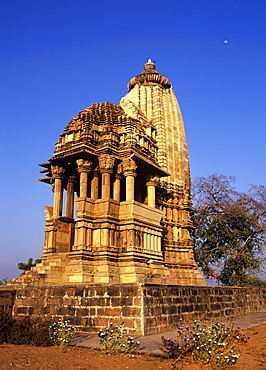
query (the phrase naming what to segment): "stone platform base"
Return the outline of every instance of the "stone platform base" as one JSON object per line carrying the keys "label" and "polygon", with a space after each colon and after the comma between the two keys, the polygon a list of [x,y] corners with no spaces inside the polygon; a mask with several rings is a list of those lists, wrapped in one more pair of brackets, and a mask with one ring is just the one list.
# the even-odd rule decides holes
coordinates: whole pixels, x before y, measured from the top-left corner
{"label": "stone platform base", "polygon": [[6,287],[0,288],[0,306],[11,309],[14,317],[37,316],[45,317],[53,322],[60,318],[70,320],[71,325],[78,325],[82,331],[91,332],[96,332],[105,327],[111,322],[115,325],[125,322],[125,327],[132,334],[145,335],[175,330],[181,318],[187,320],[198,318],[211,318],[248,312],[266,311],[266,289],[221,287],[193,287],[140,284],[91,284],[57,285]]}
{"label": "stone platform base", "polygon": [[68,252],[43,254],[41,258],[41,262],[16,278],[7,285],[22,286],[34,286],[70,284],[142,284],[175,285],[177,281],[180,285],[187,286],[208,286],[193,260],[192,262],[192,257],[182,261],[182,263],[166,264],[163,260],[161,252],[132,247],[128,247],[126,251],[122,251],[118,248],[97,247],[90,250],[74,251]]}

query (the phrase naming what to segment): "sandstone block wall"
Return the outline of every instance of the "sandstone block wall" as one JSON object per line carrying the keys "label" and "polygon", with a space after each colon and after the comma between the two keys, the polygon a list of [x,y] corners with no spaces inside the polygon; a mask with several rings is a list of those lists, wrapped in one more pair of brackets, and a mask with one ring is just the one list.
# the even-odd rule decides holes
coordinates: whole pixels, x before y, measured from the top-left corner
{"label": "sandstone block wall", "polygon": [[173,330],[176,329],[178,323],[181,318],[188,321],[197,318],[212,318],[223,317],[229,315],[235,315],[239,313],[244,313],[262,311],[266,311],[266,289],[244,288],[222,287],[193,287],[171,286],[159,286],[152,285],[143,287],[144,301],[145,333],[150,334]]}
{"label": "sandstone block wall", "polygon": [[31,315],[46,318],[54,322],[60,318],[64,320],[69,320],[72,325],[78,325],[81,331],[96,332],[105,327],[111,322],[115,325],[125,322],[125,328],[133,335],[145,335],[164,332],[176,329],[180,319],[189,320],[197,318],[214,318],[238,313],[264,311],[266,310],[266,289],[218,287],[192,287],[157,285],[131,283],[133,284],[87,284],[16,287],[12,289],[0,288],[0,307],[6,306],[10,309],[15,317],[23,317]]}
{"label": "sandstone block wall", "polygon": [[126,328],[132,333],[141,333],[142,323],[142,294],[140,286],[136,284],[92,284],[88,285],[79,284],[75,285],[41,286],[18,288],[16,291],[16,296],[13,308],[13,316],[20,317],[32,315],[45,317],[53,322],[58,321],[58,319],[69,320],[71,325],[77,325],[81,331],[96,332],[100,329],[106,327],[111,322],[116,325],[124,322]]}

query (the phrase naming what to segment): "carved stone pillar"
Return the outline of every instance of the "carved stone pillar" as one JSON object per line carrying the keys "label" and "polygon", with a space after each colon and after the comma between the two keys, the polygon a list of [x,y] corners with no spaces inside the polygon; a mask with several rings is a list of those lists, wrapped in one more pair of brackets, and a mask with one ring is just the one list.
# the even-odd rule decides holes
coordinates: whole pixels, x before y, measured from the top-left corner
{"label": "carved stone pillar", "polygon": [[97,168],[94,171],[94,176],[91,183],[91,198],[95,200],[98,199],[99,195],[99,180],[100,174],[99,167],[95,167]]}
{"label": "carved stone pillar", "polygon": [[79,174],[80,172],[80,192],[79,196],[82,197],[87,197],[88,176],[89,171],[90,173],[92,162],[82,159],[78,159],[77,161],[76,159],[77,166],[77,170]]}
{"label": "carved stone pillar", "polygon": [[52,166],[52,176],[54,180],[54,192],[53,211],[53,218],[56,218],[62,215],[63,194],[62,181],[62,180],[64,176],[65,169],[61,167],[57,166]]}
{"label": "carved stone pillar", "polygon": [[109,155],[105,154],[100,156],[99,157],[99,164],[100,172],[102,175],[102,199],[110,198],[110,176],[113,171],[113,169],[115,158]]}
{"label": "carved stone pillar", "polygon": [[120,183],[123,177],[122,175],[123,167],[121,162],[118,166],[117,171],[117,173],[115,175],[115,179],[113,193],[113,199],[119,201],[120,201],[120,191],[121,185]]}
{"label": "carved stone pillar", "polygon": [[66,217],[73,219],[74,201],[74,189],[76,180],[76,176],[69,176],[67,186],[66,206]]}
{"label": "carved stone pillar", "polygon": [[148,206],[156,208],[156,185],[158,184],[158,180],[160,180],[156,177],[154,178],[149,180],[146,184],[147,188],[148,202]]}
{"label": "carved stone pillar", "polygon": [[134,188],[136,172],[137,167],[135,162],[133,159],[129,158],[123,161],[123,167],[124,175],[126,178],[126,201],[129,201],[134,200]]}

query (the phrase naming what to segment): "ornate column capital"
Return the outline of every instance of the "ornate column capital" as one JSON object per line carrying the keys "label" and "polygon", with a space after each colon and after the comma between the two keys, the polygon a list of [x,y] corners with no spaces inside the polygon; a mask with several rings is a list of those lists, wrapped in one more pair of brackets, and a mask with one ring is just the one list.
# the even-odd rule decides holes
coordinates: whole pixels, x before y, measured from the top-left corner
{"label": "ornate column capital", "polygon": [[94,170],[94,177],[100,177],[100,169],[98,165]]}
{"label": "ornate column capital", "polygon": [[120,163],[117,167],[117,171],[115,175],[115,178],[121,180],[122,180],[123,176],[123,163]]}
{"label": "ornate column capital", "polygon": [[136,177],[137,175],[136,171],[132,170],[127,170],[125,171],[124,172],[124,176],[126,177],[131,176]]}
{"label": "ornate column capital", "polygon": [[53,165],[52,168],[52,176],[54,180],[53,189],[54,193],[53,208],[53,218],[57,218],[61,216],[62,214],[63,193],[62,182],[62,180],[64,177],[65,168],[59,166]]}
{"label": "ornate column capital", "polygon": [[93,163],[87,160],[81,159],[77,159],[76,161],[77,167],[77,171],[80,173],[84,172],[89,173],[91,169],[92,164]]}
{"label": "ornate column capital", "polygon": [[146,186],[152,186],[156,187],[157,186],[159,182],[159,178],[155,176],[156,177],[152,178],[147,182],[146,181]]}
{"label": "ornate column capital", "polygon": [[137,166],[135,162],[132,158],[127,158],[125,159],[124,159],[122,163],[123,163],[123,171],[125,176],[136,176],[136,172]]}
{"label": "ornate column capital", "polygon": [[116,159],[112,156],[107,154],[103,154],[101,155],[100,155],[98,159],[99,159],[99,169],[101,174],[105,173],[109,173],[110,175],[113,171],[113,168],[115,160]]}
{"label": "ornate column capital", "polygon": [[68,179],[68,183],[76,183],[77,179],[77,178],[74,174],[73,176],[69,176]]}
{"label": "ornate column capital", "polygon": [[52,165],[51,170],[52,168],[52,177],[55,179],[63,179],[65,170],[64,168],[56,165]]}

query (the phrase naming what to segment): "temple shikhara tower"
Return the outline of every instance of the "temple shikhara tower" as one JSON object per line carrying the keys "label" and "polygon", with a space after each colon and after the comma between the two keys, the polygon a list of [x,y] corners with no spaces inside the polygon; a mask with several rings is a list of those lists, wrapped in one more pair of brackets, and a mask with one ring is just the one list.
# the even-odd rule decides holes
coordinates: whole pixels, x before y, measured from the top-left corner
{"label": "temple shikhara tower", "polygon": [[207,285],[198,270],[193,256],[191,232],[193,228],[190,216],[191,206],[191,190],[188,152],[182,115],[170,80],[155,70],[155,64],[150,60],[145,64],[143,72],[129,81],[128,92],[121,100],[119,105],[107,102],[93,104],[80,112],[68,123],[56,144],[53,157],[41,165],[44,178],[38,179],[50,185],[53,191],[53,205],[45,207],[45,239],[41,263],[16,279],[16,283],[40,284],[97,283],[142,283],[184,285]]}

